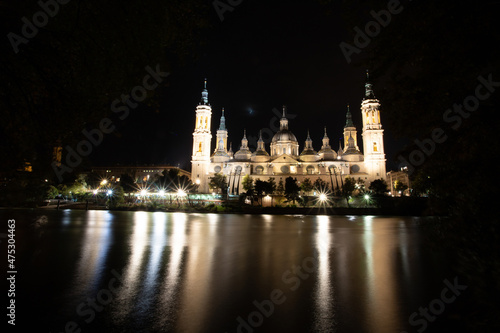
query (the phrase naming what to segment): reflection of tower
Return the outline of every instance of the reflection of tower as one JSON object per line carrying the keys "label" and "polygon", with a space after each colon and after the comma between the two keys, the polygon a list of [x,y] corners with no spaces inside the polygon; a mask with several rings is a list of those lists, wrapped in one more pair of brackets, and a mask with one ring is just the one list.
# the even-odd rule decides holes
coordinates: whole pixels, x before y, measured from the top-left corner
{"label": "reflection of tower", "polygon": [[195,129],[193,135],[192,169],[192,181],[199,184],[199,192],[208,192],[208,179],[207,177],[210,160],[211,142],[212,135],[211,134],[211,120],[212,110],[208,100],[207,81],[205,78],[204,87],[200,103],[196,108],[196,120]]}
{"label": "reflection of tower", "polygon": [[361,105],[363,128],[362,137],[363,135],[364,158],[366,171],[369,175],[371,180],[382,178],[385,179],[386,175],[385,156],[384,150],[383,133],[380,117],[380,102],[375,98],[372,85],[369,81],[368,71],[367,73],[367,81],[365,85],[365,96]]}

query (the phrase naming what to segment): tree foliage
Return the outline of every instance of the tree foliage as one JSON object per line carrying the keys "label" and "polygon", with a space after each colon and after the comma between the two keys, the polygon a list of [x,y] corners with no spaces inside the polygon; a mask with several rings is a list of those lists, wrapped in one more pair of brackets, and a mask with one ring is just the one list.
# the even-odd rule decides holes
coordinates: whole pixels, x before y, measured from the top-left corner
{"label": "tree foliage", "polygon": [[383,195],[387,193],[389,191],[388,186],[385,180],[381,178],[375,180],[370,183],[369,190],[373,192],[376,195]]}

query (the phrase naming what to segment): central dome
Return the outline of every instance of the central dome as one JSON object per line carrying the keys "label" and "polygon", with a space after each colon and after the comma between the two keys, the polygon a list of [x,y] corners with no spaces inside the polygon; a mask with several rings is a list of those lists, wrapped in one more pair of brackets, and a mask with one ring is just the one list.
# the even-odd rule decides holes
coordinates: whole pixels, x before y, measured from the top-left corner
{"label": "central dome", "polygon": [[272,142],[274,143],[284,141],[288,141],[297,142],[297,140],[294,134],[289,130],[288,129],[284,129],[277,132],[273,137]]}

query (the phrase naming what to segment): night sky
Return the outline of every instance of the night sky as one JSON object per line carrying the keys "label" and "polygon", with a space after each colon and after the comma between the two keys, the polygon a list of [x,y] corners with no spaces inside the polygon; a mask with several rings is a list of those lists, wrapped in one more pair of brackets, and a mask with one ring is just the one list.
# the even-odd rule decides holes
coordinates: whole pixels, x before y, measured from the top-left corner
{"label": "night sky", "polygon": [[[309,128],[315,151],[320,149],[324,126],[326,126],[332,147],[337,151],[345,122],[346,107],[350,104],[353,120],[358,130],[358,140],[361,140],[361,115],[359,110],[364,91],[366,67],[358,65],[359,61],[365,54],[353,55],[353,62],[348,64],[338,45],[343,41],[352,43],[352,34],[345,26],[342,15],[330,6],[328,11],[316,2],[294,1],[245,1],[231,12],[224,12],[224,22],[219,21],[216,10],[211,6],[210,13],[212,25],[204,37],[205,46],[200,47],[196,57],[175,68],[159,90],[159,108],[137,107],[126,120],[117,124],[118,129],[116,135],[109,135],[90,157],[90,163],[95,165],[126,164],[157,164],[166,163],[190,170],[190,162],[196,105],[200,100],[204,77],[208,79],[209,101],[213,108],[212,129],[214,150],[215,131],[218,127],[222,108],[225,108],[226,122],[233,151],[237,151],[245,128],[251,144],[251,137],[257,138],[259,130],[269,128],[274,116],[273,108],[280,110],[285,104],[291,117],[289,127],[296,136],[302,151]],[[388,171],[397,167],[393,160],[404,139],[395,140],[391,130],[384,121],[384,99],[377,93],[382,91],[383,81],[371,76],[376,96],[381,99],[386,154]],[[368,18],[360,15],[358,24],[363,25]],[[264,137],[268,151],[270,138]],[[122,87],[124,92],[130,91],[130,87]],[[157,59],[151,59],[152,67]],[[359,12],[370,11],[368,7]]]}

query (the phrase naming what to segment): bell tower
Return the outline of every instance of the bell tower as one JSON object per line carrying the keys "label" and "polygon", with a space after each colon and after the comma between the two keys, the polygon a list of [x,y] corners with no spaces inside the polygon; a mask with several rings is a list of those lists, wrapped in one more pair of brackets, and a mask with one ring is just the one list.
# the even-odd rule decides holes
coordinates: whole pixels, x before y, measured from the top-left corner
{"label": "bell tower", "polygon": [[363,128],[362,130],[364,161],[367,174],[368,173],[370,181],[381,178],[386,179],[386,160],[384,150],[384,146],[383,131],[380,116],[380,101],[374,96],[373,87],[369,80],[369,74],[367,70],[367,80],[365,84],[365,96],[362,101],[361,106]]}
{"label": "bell tower", "polygon": [[196,116],[195,129],[193,133],[193,140],[192,163],[191,177],[193,182],[199,185],[198,191],[204,193],[208,193],[208,171],[210,163],[211,141],[212,136],[211,131],[211,123],[212,109],[208,101],[207,81],[205,78],[201,100],[196,108]]}

